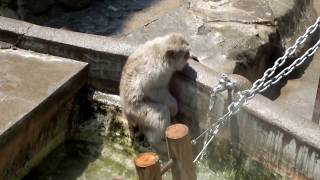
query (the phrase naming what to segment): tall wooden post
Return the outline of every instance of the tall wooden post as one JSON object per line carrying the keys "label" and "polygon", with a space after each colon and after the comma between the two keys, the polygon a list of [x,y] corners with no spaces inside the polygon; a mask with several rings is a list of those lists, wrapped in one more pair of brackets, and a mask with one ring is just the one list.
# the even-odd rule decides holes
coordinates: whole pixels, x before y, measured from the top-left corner
{"label": "tall wooden post", "polygon": [[313,114],[312,121],[318,124],[319,124],[320,118],[320,77],[319,80],[317,92],[315,103],[314,108]]}
{"label": "tall wooden post", "polygon": [[173,160],[172,169],[172,174],[173,180],[196,180],[196,176],[195,169],[192,158],[193,158],[191,141],[188,127],[182,124],[174,124],[176,125],[169,126],[166,130],[165,134],[168,148],[169,157]]}
{"label": "tall wooden post", "polygon": [[159,159],[158,155],[154,153],[150,152],[146,152],[148,153],[144,153],[138,154],[134,161],[136,168],[137,173],[139,178],[139,180],[161,180],[160,166]]}

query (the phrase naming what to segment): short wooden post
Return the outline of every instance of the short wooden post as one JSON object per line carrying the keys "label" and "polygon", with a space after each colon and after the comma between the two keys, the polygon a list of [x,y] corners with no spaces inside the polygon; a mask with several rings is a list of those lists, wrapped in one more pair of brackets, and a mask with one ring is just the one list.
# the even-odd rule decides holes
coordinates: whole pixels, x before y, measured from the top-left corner
{"label": "short wooden post", "polygon": [[313,114],[312,121],[318,124],[319,124],[320,118],[320,77],[319,80],[318,87],[317,91],[315,103],[314,108]]}
{"label": "short wooden post", "polygon": [[150,152],[147,152],[145,153],[138,154],[134,161],[136,168],[137,173],[139,178],[139,180],[161,180],[160,166],[158,154]]}
{"label": "short wooden post", "polygon": [[168,149],[169,156],[173,161],[172,168],[172,174],[173,180],[196,180],[196,176],[195,169],[192,158],[193,158],[191,141],[188,127],[182,124],[175,124],[168,127],[165,132]]}

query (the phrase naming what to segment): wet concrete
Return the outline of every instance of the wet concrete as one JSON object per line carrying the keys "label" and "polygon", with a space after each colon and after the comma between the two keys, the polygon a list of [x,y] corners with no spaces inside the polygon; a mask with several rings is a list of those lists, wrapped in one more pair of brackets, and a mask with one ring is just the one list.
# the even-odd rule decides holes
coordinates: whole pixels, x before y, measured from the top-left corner
{"label": "wet concrete", "polygon": [[1,116],[0,121],[0,179],[9,179],[21,177],[51,150],[65,140],[69,127],[70,110],[72,107],[72,99],[74,95],[86,82],[88,66],[86,63],[74,61],[48,55],[40,54],[24,50],[2,49],[0,53],[0,112]]}

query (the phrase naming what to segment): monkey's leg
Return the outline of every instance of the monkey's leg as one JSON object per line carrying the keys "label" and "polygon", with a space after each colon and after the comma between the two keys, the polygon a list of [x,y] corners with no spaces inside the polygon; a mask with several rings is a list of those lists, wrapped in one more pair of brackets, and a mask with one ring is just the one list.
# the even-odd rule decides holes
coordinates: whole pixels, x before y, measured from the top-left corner
{"label": "monkey's leg", "polygon": [[167,152],[166,151],[166,148],[164,138],[165,129],[170,125],[170,112],[168,107],[164,105],[159,103],[145,102],[142,109],[146,110],[144,119],[141,120],[144,124],[144,133],[151,146],[155,148],[159,151],[163,153]]}
{"label": "monkey's leg", "polygon": [[176,99],[169,93],[170,94],[166,97],[165,102],[165,103],[169,108],[171,117],[177,116],[176,115],[178,112],[178,107]]}

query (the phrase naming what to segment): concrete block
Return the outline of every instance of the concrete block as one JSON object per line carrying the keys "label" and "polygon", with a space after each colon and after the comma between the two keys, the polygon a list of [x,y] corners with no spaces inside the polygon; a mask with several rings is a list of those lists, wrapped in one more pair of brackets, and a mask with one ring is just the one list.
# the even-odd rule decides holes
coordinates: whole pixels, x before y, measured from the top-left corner
{"label": "concrete block", "polygon": [[[25,169],[33,167],[34,158],[40,158],[42,157],[65,139],[70,123],[69,115],[72,107],[72,98],[77,91],[83,86],[87,79],[88,68],[88,64],[84,63],[23,50],[0,50],[0,143],[0,179],[6,179],[17,178],[25,173]],[[56,114],[60,114],[59,118]]]}

